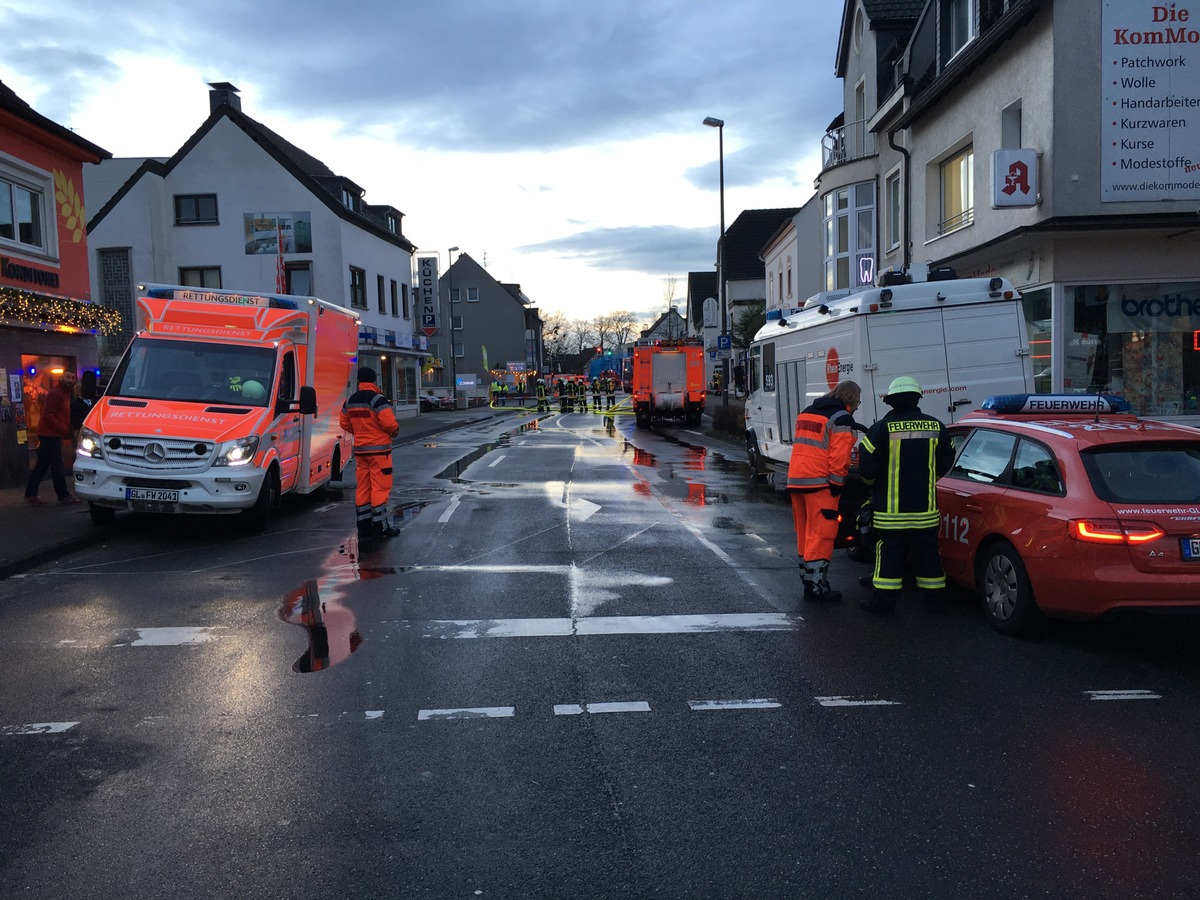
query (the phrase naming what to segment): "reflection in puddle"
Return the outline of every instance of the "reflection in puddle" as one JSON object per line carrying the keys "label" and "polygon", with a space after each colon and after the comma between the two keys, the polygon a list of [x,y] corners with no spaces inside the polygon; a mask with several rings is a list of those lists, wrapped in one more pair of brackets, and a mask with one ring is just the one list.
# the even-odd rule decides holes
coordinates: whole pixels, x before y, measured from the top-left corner
{"label": "reflection in puddle", "polygon": [[325,602],[321,602],[318,580],[311,580],[284,596],[279,615],[282,620],[306,628],[309,636],[308,650],[292,664],[292,672],[307,673],[321,671],[345,660],[361,646],[363,640],[356,628],[354,614],[335,599]]}

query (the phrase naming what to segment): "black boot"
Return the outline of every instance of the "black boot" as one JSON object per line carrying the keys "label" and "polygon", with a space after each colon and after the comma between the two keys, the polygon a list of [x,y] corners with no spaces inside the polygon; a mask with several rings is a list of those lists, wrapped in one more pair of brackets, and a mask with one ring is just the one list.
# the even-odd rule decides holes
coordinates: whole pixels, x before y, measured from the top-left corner
{"label": "black boot", "polygon": [[874,614],[884,615],[893,613],[895,608],[895,598],[891,594],[896,592],[891,592],[875,590],[871,597],[860,602],[860,607],[865,610]]}

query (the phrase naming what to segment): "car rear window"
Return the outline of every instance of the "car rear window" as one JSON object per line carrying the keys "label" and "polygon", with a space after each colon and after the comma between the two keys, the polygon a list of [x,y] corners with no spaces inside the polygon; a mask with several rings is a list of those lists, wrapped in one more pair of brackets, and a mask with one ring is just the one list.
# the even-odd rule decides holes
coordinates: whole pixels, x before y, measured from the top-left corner
{"label": "car rear window", "polygon": [[1194,443],[1153,443],[1094,449],[1081,454],[1089,479],[1097,496],[1106,502],[1127,503],[1200,503],[1200,442]]}

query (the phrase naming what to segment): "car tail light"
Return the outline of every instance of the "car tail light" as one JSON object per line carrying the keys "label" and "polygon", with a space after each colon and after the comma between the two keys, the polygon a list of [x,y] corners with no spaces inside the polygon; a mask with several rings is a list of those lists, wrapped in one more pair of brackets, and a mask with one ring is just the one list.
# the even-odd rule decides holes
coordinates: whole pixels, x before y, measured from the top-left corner
{"label": "car tail light", "polygon": [[1164,536],[1165,532],[1152,522],[1109,519],[1077,519],[1069,521],[1069,529],[1071,537],[1084,542],[1106,543],[1117,543],[1135,545],[1153,541]]}

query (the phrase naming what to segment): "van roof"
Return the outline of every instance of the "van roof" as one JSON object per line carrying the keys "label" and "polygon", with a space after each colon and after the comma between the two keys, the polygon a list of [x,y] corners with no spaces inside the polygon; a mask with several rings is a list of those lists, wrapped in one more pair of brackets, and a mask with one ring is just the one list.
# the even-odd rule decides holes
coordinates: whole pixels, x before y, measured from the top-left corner
{"label": "van roof", "polygon": [[993,277],[918,282],[881,287],[868,286],[854,291],[842,290],[818,293],[808,298],[802,306],[768,311],[766,323],[755,336],[755,341],[769,339],[794,328],[810,328],[843,316],[882,314],[891,312],[1019,299],[1021,295],[1007,278]]}

